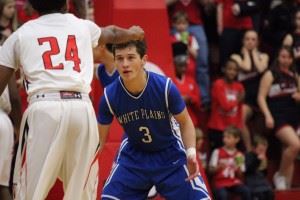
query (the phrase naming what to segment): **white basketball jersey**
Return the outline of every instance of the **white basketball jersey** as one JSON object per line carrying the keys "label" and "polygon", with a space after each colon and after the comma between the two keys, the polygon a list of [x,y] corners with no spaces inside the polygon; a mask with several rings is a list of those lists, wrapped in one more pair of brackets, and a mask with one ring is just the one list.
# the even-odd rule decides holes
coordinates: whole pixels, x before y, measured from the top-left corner
{"label": "white basketball jersey", "polygon": [[9,97],[9,91],[7,86],[4,91],[0,97],[0,110],[2,110],[8,114],[10,113],[11,109],[11,105]]}
{"label": "white basketball jersey", "polygon": [[90,85],[93,75],[93,57],[92,48],[97,45],[101,33],[101,29],[91,21],[80,19],[71,14],[60,14],[56,13],[41,16],[37,19],[27,22],[22,26],[7,39],[0,51],[0,64],[15,69],[20,65],[23,69],[26,89],[29,96],[37,92],[44,91],[58,91],[62,90],[69,91],[75,91],[89,93],[91,89]]}

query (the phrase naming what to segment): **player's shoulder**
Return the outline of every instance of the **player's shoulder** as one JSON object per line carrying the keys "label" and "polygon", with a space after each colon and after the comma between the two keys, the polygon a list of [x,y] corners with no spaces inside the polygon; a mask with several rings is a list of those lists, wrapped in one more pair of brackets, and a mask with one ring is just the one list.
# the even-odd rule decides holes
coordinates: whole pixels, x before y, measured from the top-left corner
{"label": "player's shoulder", "polygon": [[117,77],[117,78],[105,87],[106,94],[107,93],[108,93],[112,94],[116,92],[112,92],[118,89],[119,87],[120,89],[121,84],[120,80],[121,81],[120,77]]}
{"label": "player's shoulder", "polygon": [[164,84],[170,80],[170,78],[160,74],[146,70],[147,74],[148,72],[149,77],[149,81],[154,82],[155,82],[159,83]]}

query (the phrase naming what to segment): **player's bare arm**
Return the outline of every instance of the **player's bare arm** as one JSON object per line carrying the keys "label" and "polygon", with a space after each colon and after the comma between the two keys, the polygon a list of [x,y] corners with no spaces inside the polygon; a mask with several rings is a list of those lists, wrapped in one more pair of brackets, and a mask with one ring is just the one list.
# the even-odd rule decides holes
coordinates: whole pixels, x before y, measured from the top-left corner
{"label": "player's bare arm", "polygon": [[106,125],[100,124],[98,124],[99,137],[100,145],[100,152],[104,146],[104,145],[106,141],[107,137],[111,124]]}
{"label": "player's bare arm", "polygon": [[2,94],[9,81],[12,76],[14,72],[15,71],[11,68],[5,67],[0,65],[0,95]]}
{"label": "player's bare arm", "polygon": [[18,92],[16,81],[15,74],[13,74],[8,84],[10,99],[11,104],[13,105],[10,114],[11,119],[12,119],[17,140],[18,140],[19,136],[19,130],[22,116],[21,105],[21,101],[20,96]]}
{"label": "player's bare arm", "polygon": [[142,28],[138,26],[133,26],[128,29],[126,29],[113,25],[112,25],[102,28],[102,30],[100,38],[98,44],[101,45],[108,43],[122,43],[126,42],[130,40],[142,40],[144,37],[144,32]]}
{"label": "player's bare arm", "polygon": [[196,144],[195,137],[196,139],[195,129],[191,119],[188,113],[186,107],[181,113],[174,116],[180,126],[181,136],[184,144],[187,151],[187,164],[189,172],[189,176],[186,180],[190,180],[196,177],[199,173],[199,167],[196,158],[196,152],[195,148]]}

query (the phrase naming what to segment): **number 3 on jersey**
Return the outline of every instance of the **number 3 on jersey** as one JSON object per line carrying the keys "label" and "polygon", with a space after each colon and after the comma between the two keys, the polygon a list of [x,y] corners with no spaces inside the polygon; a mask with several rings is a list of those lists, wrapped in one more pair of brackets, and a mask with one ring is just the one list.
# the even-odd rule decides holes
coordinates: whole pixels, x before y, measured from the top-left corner
{"label": "number 3 on jersey", "polygon": [[[56,55],[60,53],[60,48],[56,37],[45,37],[43,38],[38,38],[38,42],[40,46],[44,44],[45,42],[49,43],[50,47],[50,50],[44,52],[42,56],[44,64],[45,69],[48,70],[60,70],[64,69],[64,67],[63,63],[59,63],[59,64],[54,66],[51,59],[51,56]],[[78,50],[76,42],[76,38],[75,35],[68,35],[68,36],[65,53],[65,59],[68,61],[73,61],[74,64],[73,69],[75,71],[80,72],[80,66],[81,60],[78,55]]]}
{"label": "number 3 on jersey", "polygon": [[144,137],[142,139],[143,142],[146,143],[151,143],[152,142],[152,138],[149,130],[147,127],[141,126],[140,128],[139,126],[139,131],[144,133]]}

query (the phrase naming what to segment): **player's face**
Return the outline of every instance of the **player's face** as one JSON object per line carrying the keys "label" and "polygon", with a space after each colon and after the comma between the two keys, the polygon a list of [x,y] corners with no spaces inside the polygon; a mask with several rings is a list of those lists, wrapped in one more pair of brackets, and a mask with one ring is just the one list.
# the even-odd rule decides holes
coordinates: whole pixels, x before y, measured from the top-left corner
{"label": "player's face", "polygon": [[115,63],[117,68],[120,75],[124,81],[129,81],[139,77],[139,76],[143,76],[144,69],[143,67],[146,61],[146,55],[145,55],[141,58],[137,51],[135,46],[130,46],[123,49],[116,49],[115,52]]}
{"label": "player's face", "polygon": [[300,11],[297,11],[295,17],[295,24],[298,29],[300,26]]}

